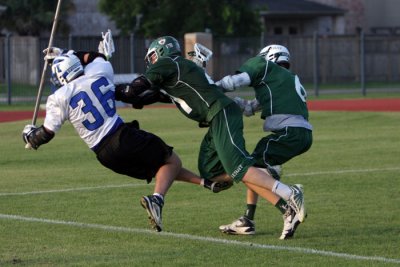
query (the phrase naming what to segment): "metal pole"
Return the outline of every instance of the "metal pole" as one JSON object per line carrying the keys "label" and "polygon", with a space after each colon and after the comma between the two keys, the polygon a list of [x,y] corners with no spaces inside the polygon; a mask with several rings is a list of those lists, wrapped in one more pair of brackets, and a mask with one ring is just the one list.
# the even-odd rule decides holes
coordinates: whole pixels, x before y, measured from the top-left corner
{"label": "metal pole", "polygon": [[11,84],[11,58],[10,39],[10,34],[8,34],[6,35],[5,44],[5,78],[7,86],[7,101],[8,105],[11,105],[11,97],[12,93]]}
{"label": "metal pole", "polygon": [[134,73],[135,71],[135,52],[134,45],[135,37],[135,33],[131,33],[130,36],[130,67],[130,73]]}
{"label": "metal pole", "polygon": [[[40,82],[37,96],[32,121],[31,125],[35,125],[36,123],[37,118],[40,105],[41,98],[44,85],[44,81],[48,63],[47,59],[45,61]],[[52,47],[54,37],[57,23],[60,11],[61,4],[61,0],[58,0],[57,6],[54,18],[53,25],[51,32],[48,46],[47,53],[49,52],[50,47]],[[29,142],[27,145],[28,146]]]}
{"label": "metal pole", "polygon": [[360,82],[362,94],[364,96],[366,96],[367,92],[366,93],[365,76],[365,39],[364,32],[361,28],[360,33]]}
{"label": "metal pole", "polygon": [[313,78],[314,84],[315,96],[319,97],[319,78],[318,80],[319,74],[319,58],[318,39],[318,35],[316,31],[313,34],[314,49],[314,53],[313,72]]}
{"label": "metal pole", "polygon": [[72,34],[69,34],[68,37],[68,49],[71,50],[73,48],[72,43]]}

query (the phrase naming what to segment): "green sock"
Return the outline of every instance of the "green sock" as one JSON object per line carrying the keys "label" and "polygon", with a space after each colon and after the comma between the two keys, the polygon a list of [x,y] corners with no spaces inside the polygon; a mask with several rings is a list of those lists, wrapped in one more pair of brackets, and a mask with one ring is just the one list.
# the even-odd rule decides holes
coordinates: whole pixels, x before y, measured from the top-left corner
{"label": "green sock", "polygon": [[247,208],[245,212],[244,217],[248,218],[250,220],[254,220],[255,211],[256,209],[256,205],[254,204],[247,204]]}
{"label": "green sock", "polygon": [[287,202],[281,198],[280,198],[278,202],[277,202],[275,206],[283,215],[286,212],[287,208]]}

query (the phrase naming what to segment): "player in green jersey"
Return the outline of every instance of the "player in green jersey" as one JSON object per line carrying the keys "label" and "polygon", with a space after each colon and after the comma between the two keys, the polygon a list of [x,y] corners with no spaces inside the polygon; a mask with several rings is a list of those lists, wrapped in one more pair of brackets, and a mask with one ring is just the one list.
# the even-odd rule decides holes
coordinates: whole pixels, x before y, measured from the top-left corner
{"label": "player in green jersey", "polygon": [[[185,116],[199,123],[199,127],[208,127],[208,130],[202,141],[199,154],[198,165],[201,177],[216,180],[232,180],[236,182],[242,181],[245,185],[273,204],[281,206],[285,209],[297,215],[300,221],[304,221],[306,215],[303,191],[296,185],[290,186],[277,181],[269,174],[253,166],[257,161],[245,150],[245,141],[243,137],[243,121],[241,109],[235,102],[224,94],[221,88],[209,82],[205,74],[204,69],[198,66],[193,61],[183,58],[180,47],[176,39],[170,36],[166,36],[155,39],[150,45],[145,60],[148,65],[145,76],[151,84],[149,90],[169,97],[172,101]],[[135,91],[134,87],[122,92],[124,94]],[[152,95],[148,91],[146,95]]]}
{"label": "player in green jersey", "polygon": [[[230,91],[241,86],[251,86],[255,89],[256,99],[249,101],[236,97],[235,101],[242,109],[247,117],[253,115],[255,111],[261,111],[261,117],[264,121],[264,131],[273,132],[262,139],[258,142],[252,155],[256,158],[257,162],[254,166],[265,169],[276,179],[280,180],[280,166],[292,158],[305,152],[312,146],[312,127],[308,120],[308,111],[306,103],[306,93],[297,76],[289,71],[290,65],[290,53],[286,47],[279,45],[269,45],[261,50],[257,56],[246,61],[239,69],[238,74],[231,76],[227,76],[217,83],[224,88]],[[253,190],[247,188],[247,208],[244,215],[229,225],[220,225],[220,230],[225,233],[246,235],[255,234],[254,217],[258,196]],[[279,208],[283,214],[284,226],[280,239],[292,238],[300,221],[297,215]]]}

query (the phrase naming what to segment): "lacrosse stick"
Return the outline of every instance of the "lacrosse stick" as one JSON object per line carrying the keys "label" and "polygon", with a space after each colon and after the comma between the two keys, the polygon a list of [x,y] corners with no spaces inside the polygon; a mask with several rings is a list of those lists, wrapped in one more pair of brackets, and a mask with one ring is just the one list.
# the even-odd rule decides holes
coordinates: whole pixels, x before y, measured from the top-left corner
{"label": "lacrosse stick", "polygon": [[98,48],[99,53],[101,53],[105,55],[108,61],[112,56],[112,52],[113,54],[115,51],[114,42],[113,42],[111,30],[110,29],[105,33],[102,32],[102,36],[103,40],[101,41],[100,42]]}
{"label": "lacrosse stick", "polygon": [[[41,78],[40,82],[34,110],[32,121],[31,125],[35,125],[37,120],[38,112],[40,105],[41,99],[44,83],[45,76],[48,64],[48,60],[45,60]],[[56,27],[59,15],[61,3],[61,0],[58,0],[58,1],[54,18],[48,46],[47,52],[46,56],[49,52],[52,45]],[[25,147],[25,148],[29,149],[31,144],[27,143]]]}

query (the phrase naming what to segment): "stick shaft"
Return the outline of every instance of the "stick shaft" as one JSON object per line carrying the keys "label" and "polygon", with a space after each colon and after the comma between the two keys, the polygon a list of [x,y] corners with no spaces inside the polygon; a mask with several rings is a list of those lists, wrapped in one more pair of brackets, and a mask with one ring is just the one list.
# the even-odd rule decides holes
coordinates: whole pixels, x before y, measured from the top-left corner
{"label": "stick shaft", "polygon": [[[37,96],[32,120],[32,125],[35,125],[37,120],[38,112],[40,105],[42,94],[44,83],[46,72],[48,65],[48,63],[46,59],[45,61],[40,82]],[[58,1],[54,18],[48,46],[47,53],[49,52],[50,47],[52,47],[53,43],[54,36],[60,11],[61,4],[62,0],[58,0]]]}

